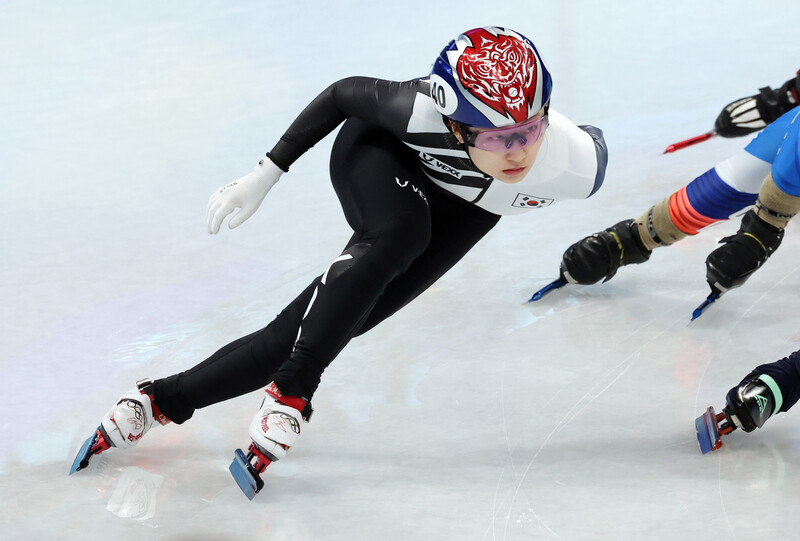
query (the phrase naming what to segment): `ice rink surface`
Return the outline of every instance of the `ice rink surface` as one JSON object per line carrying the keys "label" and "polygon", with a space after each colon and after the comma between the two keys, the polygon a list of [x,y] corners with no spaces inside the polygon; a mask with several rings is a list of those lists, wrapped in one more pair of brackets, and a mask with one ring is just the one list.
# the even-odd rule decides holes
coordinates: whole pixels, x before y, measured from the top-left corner
{"label": "ice rink surface", "polygon": [[[737,229],[731,221],[654,254],[648,264],[625,268],[608,284],[560,289],[537,304],[525,304],[531,293],[556,277],[562,251],[574,240],[639,213],[743,146],[749,139],[715,140],[666,156],[665,145],[709,130],[723,105],[767,85],[778,87],[800,67],[797,37],[799,2],[543,2],[242,2],[6,2],[0,8],[0,167],[4,224],[0,233],[0,360],[3,394],[0,404],[0,537],[5,539],[202,540],[467,540],[794,539],[800,507],[800,411],[780,415],[754,434],[730,434],[721,450],[703,457],[695,439],[694,418],[710,405],[721,408],[726,391],[757,364],[776,360],[800,347],[800,320],[796,318],[800,232],[793,222],[779,251],[744,287],[730,293],[689,326],[690,313],[707,295],[704,260],[719,238]],[[555,81],[552,106],[576,122],[603,128],[611,157],[604,187],[595,196],[504,219],[458,266],[406,309],[345,349],[325,374],[315,401],[316,415],[287,459],[269,468],[264,491],[249,503],[226,471],[235,448],[248,443],[247,427],[261,400],[258,392],[204,409],[183,426],[156,427],[133,451],[110,450],[77,475],[66,475],[75,452],[116,398],[143,377],[162,377],[190,367],[230,341],[263,326],[338,254],[349,234],[326,174],[331,136],[298,161],[244,226],[209,237],[205,223],[205,203],[214,189],[248,172],[308,102],[331,82],[353,74],[402,80],[424,75],[441,48],[462,30],[488,24],[510,26],[531,37],[545,56]]]}

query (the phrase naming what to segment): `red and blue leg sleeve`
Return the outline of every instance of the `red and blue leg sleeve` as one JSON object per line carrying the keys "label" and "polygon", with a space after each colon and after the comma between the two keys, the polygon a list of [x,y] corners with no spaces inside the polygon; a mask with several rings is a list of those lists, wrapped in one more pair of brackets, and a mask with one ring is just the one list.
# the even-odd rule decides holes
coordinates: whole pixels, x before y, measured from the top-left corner
{"label": "red and blue leg sleeve", "polygon": [[800,196],[800,149],[798,145],[798,132],[800,128],[800,107],[796,107],[783,115],[757,135],[744,149],[698,177],[669,197],[670,218],[678,229],[688,234],[695,234],[701,229],[717,221],[728,219],[745,208],[755,203],[761,184],[771,171],[779,188],[790,195]]}
{"label": "red and blue leg sleeve", "polygon": [[[728,219],[732,215],[744,208],[755,203],[757,192],[746,192],[740,191],[727,183],[720,176],[716,168],[712,168],[670,196],[669,201],[669,211],[672,222],[683,232],[691,235],[695,234],[701,229],[717,221]],[[768,173],[768,164],[765,164],[765,170],[764,174]],[[759,181],[763,181],[763,176]]]}

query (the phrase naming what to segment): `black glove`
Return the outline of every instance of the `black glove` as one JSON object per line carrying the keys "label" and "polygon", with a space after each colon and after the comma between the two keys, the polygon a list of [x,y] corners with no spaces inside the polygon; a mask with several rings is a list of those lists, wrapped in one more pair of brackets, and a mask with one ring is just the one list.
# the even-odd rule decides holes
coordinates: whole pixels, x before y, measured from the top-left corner
{"label": "black glove", "polygon": [[715,250],[706,258],[707,280],[713,292],[721,293],[733,288],[741,286],[758,268],[762,266],[774,251],[779,247],[784,234],[784,230],[767,223],[757,217],[754,210],[750,210],[744,216],[738,232],[734,235],[724,238],[719,242],[724,244]]}
{"label": "black glove", "polygon": [[718,116],[715,123],[715,130],[718,135],[729,138],[743,136],[762,129],[768,124],[773,122],[783,114],[800,103],[800,75],[787,81],[780,89],[776,90],[766,87],[760,89],[759,94],[737,100],[727,105]]}
{"label": "black glove", "polygon": [[[771,388],[755,373],[751,373],[736,387],[732,388],[726,396],[726,405],[724,409],[725,415],[746,432],[751,432],[757,428],[761,428],[774,412],[776,405],[776,398]],[[734,415],[739,422],[733,421]]]}
{"label": "black glove", "polygon": [[595,283],[601,279],[608,281],[615,275],[619,267],[624,265],[644,262],[649,259],[651,251],[646,248],[641,240],[636,223],[630,219],[618,223],[611,227],[587,237],[570,246],[564,253],[560,269],[562,278],[569,282],[588,285]]}

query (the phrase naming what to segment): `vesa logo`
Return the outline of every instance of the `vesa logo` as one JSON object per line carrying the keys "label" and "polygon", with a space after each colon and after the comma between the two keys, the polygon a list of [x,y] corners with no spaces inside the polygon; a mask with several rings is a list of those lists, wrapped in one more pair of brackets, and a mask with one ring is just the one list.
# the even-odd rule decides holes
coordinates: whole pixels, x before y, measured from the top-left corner
{"label": "vesa logo", "polygon": [[449,165],[444,163],[433,157],[424,152],[420,152],[420,156],[423,161],[430,167],[438,169],[443,171],[447,173],[452,176],[460,179],[462,175],[459,170]]}

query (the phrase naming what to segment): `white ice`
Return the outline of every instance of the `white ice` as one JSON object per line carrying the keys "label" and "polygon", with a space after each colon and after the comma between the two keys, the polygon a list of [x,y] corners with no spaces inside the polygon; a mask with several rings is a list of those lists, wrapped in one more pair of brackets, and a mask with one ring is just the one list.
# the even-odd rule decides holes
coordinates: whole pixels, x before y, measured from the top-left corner
{"label": "white ice", "polygon": [[[704,2],[573,1],[479,2],[234,1],[34,2],[6,0],[0,8],[0,177],[4,223],[0,235],[0,419],[0,536],[4,539],[269,539],[273,540],[788,539],[796,536],[800,478],[800,411],[780,415],[754,434],[734,432],[720,450],[703,457],[695,440],[694,418],[710,405],[721,408],[726,391],[757,364],[773,361],[800,347],[800,322],[796,318],[800,231],[791,223],[781,249],[744,287],[730,293],[690,326],[689,315],[706,295],[704,258],[736,224],[728,222],[653,255],[648,264],[624,269],[608,284],[560,289],[536,305],[524,303],[533,291],[555,278],[562,251],[576,239],[638,213],[745,145],[748,139],[716,140],[664,156],[665,145],[709,130],[722,105],[767,85],[779,86],[800,67],[797,34],[800,6],[797,0]],[[213,237],[205,233],[205,205],[212,190],[249,171],[305,105],[330,82],[352,74],[404,79],[424,75],[442,46],[462,30],[488,24],[507,25],[530,36],[543,52],[555,79],[553,106],[577,123],[603,128],[611,155],[605,186],[596,196],[505,220],[439,283],[395,317],[349,346],[330,367],[314,400],[316,415],[287,459],[269,468],[264,491],[249,503],[227,472],[234,448],[247,444],[247,426],[260,401],[257,392],[201,410],[187,424],[154,429],[135,450],[104,452],[87,471],[66,475],[75,452],[114,400],[142,377],[162,377],[193,366],[219,347],[264,325],[338,254],[349,233],[326,176],[330,136],[296,163],[248,223]]]}

